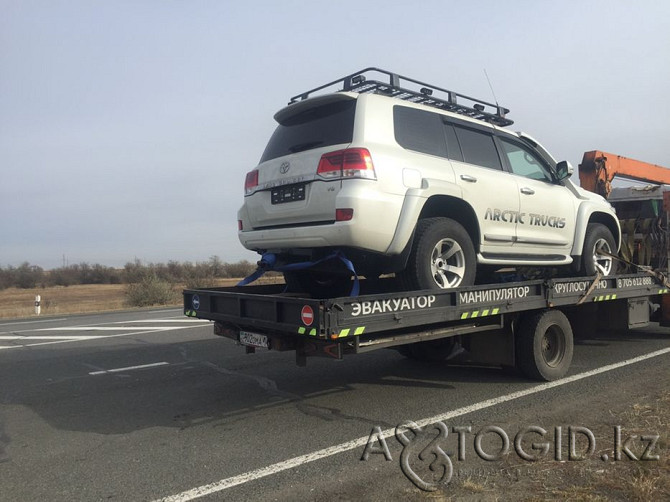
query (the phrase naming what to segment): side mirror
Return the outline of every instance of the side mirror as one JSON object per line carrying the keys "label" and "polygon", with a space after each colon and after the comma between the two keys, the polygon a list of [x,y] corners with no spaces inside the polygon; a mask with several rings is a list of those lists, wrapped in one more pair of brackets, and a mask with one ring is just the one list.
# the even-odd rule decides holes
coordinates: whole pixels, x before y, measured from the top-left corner
{"label": "side mirror", "polygon": [[559,180],[563,180],[570,177],[574,173],[574,169],[570,162],[566,161],[562,161],[557,163],[556,168],[556,173]]}

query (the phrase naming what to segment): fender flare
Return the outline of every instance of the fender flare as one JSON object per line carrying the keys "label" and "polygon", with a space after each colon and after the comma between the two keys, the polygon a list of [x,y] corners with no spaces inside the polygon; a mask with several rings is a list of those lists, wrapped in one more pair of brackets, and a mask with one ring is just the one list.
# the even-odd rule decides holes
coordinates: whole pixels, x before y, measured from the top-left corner
{"label": "fender flare", "polygon": [[621,231],[619,221],[613,214],[602,211],[602,205],[588,202],[584,202],[580,206],[577,214],[575,230],[575,234],[573,240],[573,246],[571,252],[571,256],[581,256],[588,224],[595,222],[605,224],[610,230],[615,229],[613,233],[616,244],[616,251],[619,251],[621,244]]}

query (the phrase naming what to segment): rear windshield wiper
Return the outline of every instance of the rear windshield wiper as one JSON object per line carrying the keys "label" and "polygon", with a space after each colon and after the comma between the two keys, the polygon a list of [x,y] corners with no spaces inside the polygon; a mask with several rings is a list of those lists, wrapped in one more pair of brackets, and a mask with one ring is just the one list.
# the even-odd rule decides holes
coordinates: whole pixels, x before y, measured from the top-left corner
{"label": "rear windshield wiper", "polygon": [[295,153],[307,150],[317,146],[323,144],[323,141],[313,141],[311,142],[307,142],[294,145],[288,148],[288,149],[291,153]]}

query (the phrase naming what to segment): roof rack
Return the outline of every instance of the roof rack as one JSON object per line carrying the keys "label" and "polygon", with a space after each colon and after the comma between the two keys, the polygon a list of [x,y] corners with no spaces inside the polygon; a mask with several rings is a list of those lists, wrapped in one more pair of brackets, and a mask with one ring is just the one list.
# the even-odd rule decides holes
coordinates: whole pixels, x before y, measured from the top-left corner
{"label": "roof rack", "polygon": [[[512,120],[506,118],[509,109],[487,102],[409,78],[381,69],[370,67],[295,96],[290,99],[289,105],[307,99],[314,93],[340,83],[344,84],[340,91],[380,94],[456,113],[480,120],[499,126],[507,126],[513,124]],[[384,75],[388,78],[387,82],[369,79],[364,73],[376,72]],[[419,86],[419,90],[412,90],[401,86],[401,80]],[[439,97],[433,95],[437,92],[441,93]],[[463,100],[467,103],[458,102]]]}

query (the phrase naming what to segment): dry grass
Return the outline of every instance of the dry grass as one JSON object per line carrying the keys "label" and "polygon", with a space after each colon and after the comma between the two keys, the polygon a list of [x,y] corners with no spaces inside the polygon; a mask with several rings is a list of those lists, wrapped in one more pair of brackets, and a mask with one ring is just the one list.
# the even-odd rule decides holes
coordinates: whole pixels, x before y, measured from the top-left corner
{"label": "dry grass", "polygon": [[481,483],[474,481],[470,476],[463,481],[461,485],[464,489],[474,493],[481,493],[485,491],[485,486]]}
{"label": "dry grass", "polygon": [[[43,316],[107,311],[127,309],[126,300],[126,289],[128,285],[122,284],[118,285],[85,285],[61,286],[45,288],[23,289],[11,288],[0,291],[0,318],[16,318],[35,317],[34,308],[35,295],[41,295],[41,312]],[[234,286],[240,279],[223,279],[215,281],[214,287]],[[256,284],[269,284],[283,282],[280,277],[268,276],[260,279]],[[182,286],[177,284],[176,289],[181,292]],[[180,299],[172,305],[181,305]]]}
{"label": "dry grass", "polygon": [[[607,500],[644,501],[670,500],[670,459],[668,455],[668,438],[670,434],[670,391],[664,391],[656,395],[639,396],[636,402],[622,411],[610,412],[613,419],[624,428],[623,438],[633,435],[639,437],[652,433],[660,436],[653,453],[660,456],[658,461],[631,461],[625,458],[619,462],[607,464],[601,461],[599,452],[591,459],[581,462],[569,462],[561,464],[553,464],[552,475],[540,486],[540,498],[546,500],[572,500],[584,502],[597,502]],[[642,452],[643,443],[637,442],[633,448],[639,457]],[[611,449],[606,449],[601,452],[611,454]]]}

